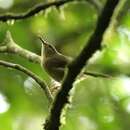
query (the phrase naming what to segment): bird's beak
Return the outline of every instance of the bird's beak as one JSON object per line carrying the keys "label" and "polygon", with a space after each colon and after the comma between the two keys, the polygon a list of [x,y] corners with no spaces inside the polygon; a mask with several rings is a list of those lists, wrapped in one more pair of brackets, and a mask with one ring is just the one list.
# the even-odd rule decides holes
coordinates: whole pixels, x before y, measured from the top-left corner
{"label": "bird's beak", "polygon": [[47,43],[45,40],[43,40],[41,36],[38,36],[38,37],[44,46],[48,44]]}

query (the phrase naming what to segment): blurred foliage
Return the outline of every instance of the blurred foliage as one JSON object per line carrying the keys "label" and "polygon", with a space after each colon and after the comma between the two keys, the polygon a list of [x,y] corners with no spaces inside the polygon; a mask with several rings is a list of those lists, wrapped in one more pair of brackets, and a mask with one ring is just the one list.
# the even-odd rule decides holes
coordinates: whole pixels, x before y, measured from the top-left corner
{"label": "blurred foliage", "polygon": [[[95,72],[105,73],[114,76],[114,78],[105,79],[101,78],[95,78],[88,76],[87,78],[79,79],[75,82],[75,88],[72,93],[73,101],[68,108],[66,116],[66,124],[60,128],[64,130],[129,130],[130,126],[130,81],[129,77],[130,73],[130,59],[129,61],[130,53],[130,16],[129,9],[130,7],[129,0],[127,0],[127,6],[122,7],[123,13],[119,17],[116,26],[105,33],[101,51],[97,51],[90,60],[88,65],[84,69]],[[71,57],[76,57],[80,52],[95,28],[98,13],[94,7],[88,3],[79,1],[66,4],[58,9],[54,7],[49,8],[45,11],[41,12],[35,16],[24,20],[16,21],[7,21],[7,23],[0,23],[0,44],[4,39],[6,31],[9,30],[12,34],[14,41],[22,47],[27,49],[39,55],[40,54],[41,45],[36,35],[41,34],[50,43],[55,45],[60,52]],[[49,109],[48,110],[49,104],[43,92],[35,82],[29,77],[22,73],[11,69],[0,67],[0,130],[38,130],[42,129],[43,120],[48,113]],[[37,74],[46,82],[50,85],[50,79],[46,72],[41,69],[40,65],[32,63],[23,58],[16,55],[6,54],[0,54],[0,59],[13,62],[14,63],[18,63],[28,68]],[[9,12],[17,13],[26,11],[36,4],[42,2],[42,0],[29,0],[27,1],[15,0],[10,4],[11,0],[5,0],[8,8],[2,8],[2,3],[0,3],[0,15]],[[104,0],[99,1],[104,4]]]}

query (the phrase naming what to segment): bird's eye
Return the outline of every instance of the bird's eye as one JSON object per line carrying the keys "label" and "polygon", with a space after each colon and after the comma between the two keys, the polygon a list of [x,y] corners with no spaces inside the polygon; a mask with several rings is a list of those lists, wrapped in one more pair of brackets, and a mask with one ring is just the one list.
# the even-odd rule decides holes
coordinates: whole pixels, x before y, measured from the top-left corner
{"label": "bird's eye", "polygon": [[52,47],[49,45],[48,46],[51,50]]}

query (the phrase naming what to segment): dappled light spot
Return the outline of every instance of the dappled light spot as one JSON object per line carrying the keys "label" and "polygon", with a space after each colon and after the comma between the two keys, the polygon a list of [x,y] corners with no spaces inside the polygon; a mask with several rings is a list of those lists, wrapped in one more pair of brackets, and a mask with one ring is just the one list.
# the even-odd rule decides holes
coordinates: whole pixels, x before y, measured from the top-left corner
{"label": "dappled light spot", "polygon": [[0,8],[6,9],[10,8],[13,4],[14,1],[12,0],[0,0]]}
{"label": "dappled light spot", "polygon": [[124,90],[126,93],[126,94],[130,95],[130,78],[126,77],[123,77],[122,80],[122,86]]}
{"label": "dappled light spot", "polygon": [[7,101],[5,96],[4,95],[0,93],[0,113],[3,113],[8,111],[10,107],[10,105]]}
{"label": "dappled light spot", "polygon": [[115,100],[119,100],[126,97],[130,96],[130,78],[126,76],[120,76],[120,77],[113,80],[111,88],[111,93],[113,97]]}
{"label": "dappled light spot", "polygon": [[[129,58],[127,53],[126,55],[126,52],[119,53],[122,51],[118,51],[117,57],[118,56],[120,62],[122,63],[123,61],[123,65],[125,63],[129,63]],[[125,50],[124,49],[124,51],[125,51]]]}
{"label": "dappled light spot", "polygon": [[104,121],[104,122],[109,123],[110,123],[114,120],[114,116],[112,115],[106,115],[103,117]]}
{"label": "dappled light spot", "polygon": [[15,21],[16,20],[9,20],[8,19],[7,24],[11,26],[12,25],[14,25]]}
{"label": "dappled light spot", "polygon": [[24,88],[26,93],[30,95],[32,95],[32,90],[35,82],[31,77],[27,77],[27,78],[24,82]]}
{"label": "dappled light spot", "polygon": [[118,33],[119,31],[120,37],[121,39],[125,39],[127,37],[130,42],[130,30],[127,28],[121,26],[121,27],[118,28]]}
{"label": "dappled light spot", "polygon": [[21,129],[28,130],[26,129],[30,130],[34,130],[39,129],[37,130],[42,130],[41,125],[39,125],[39,121],[40,123],[41,121],[43,118],[44,117],[37,116],[31,117],[33,116],[26,115],[22,114],[24,115],[20,114],[22,115],[18,115],[17,118],[16,117],[12,125],[12,127],[13,129],[11,130],[20,130]]}
{"label": "dappled light spot", "polygon": [[86,117],[82,116],[80,116],[79,119],[80,122],[79,127],[83,130],[88,130],[86,129],[91,130],[97,130],[97,124],[90,119]]}
{"label": "dappled light spot", "polygon": [[129,114],[130,112],[130,102],[129,102],[126,107],[126,110]]}

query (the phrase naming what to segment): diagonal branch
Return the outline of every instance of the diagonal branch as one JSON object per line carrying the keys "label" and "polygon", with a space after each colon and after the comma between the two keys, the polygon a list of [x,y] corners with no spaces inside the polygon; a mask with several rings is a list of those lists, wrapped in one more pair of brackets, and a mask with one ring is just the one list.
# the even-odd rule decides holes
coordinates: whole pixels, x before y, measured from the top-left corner
{"label": "diagonal branch", "polygon": [[101,14],[98,19],[96,28],[93,34],[90,38],[88,42],[78,57],[68,66],[68,70],[63,82],[61,90],[58,93],[55,99],[55,101],[50,112],[50,115],[48,119],[45,124],[45,130],[59,130],[60,125],[61,125],[60,121],[60,117],[62,110],[68,101],[69,92],[73,86],[72,86],[77,76],[80,72],[86,63],[96,50],[100,49],[101,47],[101,42],[103,38],[103,35],[105,31],[109,25],[111,18],[113,14],[115,8],[119,1],[120,0],[107,0],[107,1],[103,10]]}
{"label": "diagonal branch", "polygon": [[47,97],[50,103],[51,102],[53,101],[53,98],[50,91],[48,87],[43,81],[44,80],[39,79],[41,78],[39,77],[35,74],[26,68],[18,64],[15,64],[8,62],[0,60],[0,66],[2,66],[15,69],[20,71],[26,74],[34,79],[39,85],[45,93],[45,94]]}
{"label": "diagonal branch", "polygon": [[41,63],[41,57],[40,56],[25,49],[16,44],[12,38],[11,33],[8,31],[7,31],[5,39],[3,42],[4,43],[1,43],[0,49],[0,53],[7,53],[16,54],[25,58],[32,62],[37,63]]}
{"label": "diagonal branch", "polygon": [[48,3],[45,3],[47,4],[43,3],[39,4],[30,9],[26,12],[21,14],[9,14],[1,15],[0,17],[0,21],[3,21],[4,22],[8,20],[16,20],[25,19],[33,16],[39,12],[48,8],[54,6],[58,7],[65,4],[66,3],[68,3],[75,0],[59,0],[57,1],[52,2]]}
{"label": "diagonal branch", "polygon": [[[59,0],[57,1],[56,1],[48,3],[41,3],[36,5],[27,11],[23,13],[17,14],[9,13],[1,15],[0,16],[0,21],[7,22],[5,21],[12,20],[17,20],[26,19],[33,16],[41,11],[45,10],[53,6],[58,7],[59,7],[67,3],[75,1],[81,1],[79,0]],[[101,9],[101,4],[98,0],[97,2],[94,0],[85,0],[94,6],[97,10],[99,13]],[[80,0],[82,1],[84,0]]]}

